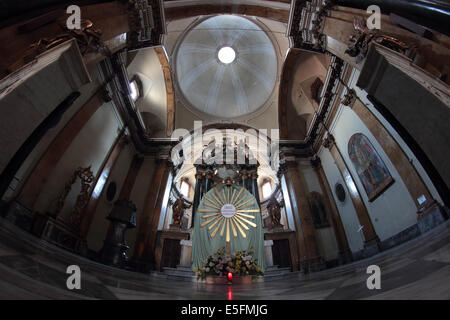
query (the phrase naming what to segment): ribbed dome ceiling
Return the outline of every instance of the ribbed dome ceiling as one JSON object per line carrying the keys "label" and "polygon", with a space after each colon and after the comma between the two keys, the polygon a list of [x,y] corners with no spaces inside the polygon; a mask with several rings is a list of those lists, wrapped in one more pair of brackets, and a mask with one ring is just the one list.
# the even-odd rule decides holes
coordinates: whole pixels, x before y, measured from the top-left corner
{"label": "ribbed dome ceiling", "polygon": [[[266,33],[258,26],[246,18],[230,15],[222,15],[209,18],[198,24],[188,32],[180,44],[176,56],[176,78],[183,94],[193,108],[204,113],[220,118],[237,118],[254,112],[263,106],[271,95],[275,85],[277,72],[277,61],[274,46]],[[234,50],[235,57],[231,63],[224,63],[220,61],[219,56],[230,54]],[[219,52],[223,47],[229,47],[233,50],[226,49]]]}

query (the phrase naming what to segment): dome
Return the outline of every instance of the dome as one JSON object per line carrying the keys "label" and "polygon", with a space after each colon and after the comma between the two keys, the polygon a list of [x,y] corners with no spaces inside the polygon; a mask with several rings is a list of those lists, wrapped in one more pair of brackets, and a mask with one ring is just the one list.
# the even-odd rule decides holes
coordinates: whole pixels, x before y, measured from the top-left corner
{"label": "dome", "polygon": [[214,117],[227,119],[238,118],[252,113],[263,107],[272,94],[277,78],[277,59],[274,46],[266,33],[256,24],[248,19],[233,15],[221,15],[205,19],[188,31],[180,43],[175,57],[176,79],[183,96],[194,110]]}

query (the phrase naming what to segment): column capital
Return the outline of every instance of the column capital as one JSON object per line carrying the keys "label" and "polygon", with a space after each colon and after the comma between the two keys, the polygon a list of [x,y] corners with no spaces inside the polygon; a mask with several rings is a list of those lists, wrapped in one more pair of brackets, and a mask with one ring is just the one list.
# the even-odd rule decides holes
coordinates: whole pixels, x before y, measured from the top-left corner
{"label": "column capital", "polygon": [[202,172],[198,172],[195,174],[195,178],[198,180],[202,179],[203,175],[203,173]]}
{"label": "column capital", "polygon": [[312,165],[314,169],[320,169],[322,166],[320,157],[316,156],[315,158],[311,159],[311,165]]}
{"label": "column capital", "polygon": [[323,146],[328,149],[331,149],[334,145],[335,147],[335,139],[333,135],[329,133],[328,134],[326,138],[325,138],[323,142]]}
{"label": "column capital", "polygon": [[207,171],[206,171],[205,175],[206,179],[212,179],[213,177],[213,171],[209,170]]}
{"label": "column capital", "polygon": [[285,165],[286,165],[286,169],[287,168],[297,167],[297,161],[294,159],[289,159],[291,160],[286,160]]}
{"label": "column capital", "polygon": [[277,174],[278,177],[282,177],[280,176],[284,174],[287,172],[287,163],[283,161],[283,162],[280,163],[279,168]]}
{"label": "column capital", "polygon": [[356,92],[352,89],[351,88],[347,88],[346,95],[345,93],[343,100],[342,98],[341,103],[345,106],[352,108],[357,96],[356,97]]}

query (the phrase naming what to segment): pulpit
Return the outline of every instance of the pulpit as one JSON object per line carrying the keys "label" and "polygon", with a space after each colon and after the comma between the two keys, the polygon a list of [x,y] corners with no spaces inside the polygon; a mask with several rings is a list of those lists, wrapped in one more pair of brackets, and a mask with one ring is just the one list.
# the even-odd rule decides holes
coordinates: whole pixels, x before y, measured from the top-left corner
{"label": "pulpit", "polygon": [[111,221],[112,227],[112,232],[108,232],[107,238],[105,240],[103,248],[101,252],[101,260],[105,263],[120,267],[124,266],[128,260],[126,253],[129,247],[125,242],[125,232],[127,228],[136,228],[136,207],[130,200],[119,200],[115,202],[114,207],[110,214],[108,215],[107,219]]}

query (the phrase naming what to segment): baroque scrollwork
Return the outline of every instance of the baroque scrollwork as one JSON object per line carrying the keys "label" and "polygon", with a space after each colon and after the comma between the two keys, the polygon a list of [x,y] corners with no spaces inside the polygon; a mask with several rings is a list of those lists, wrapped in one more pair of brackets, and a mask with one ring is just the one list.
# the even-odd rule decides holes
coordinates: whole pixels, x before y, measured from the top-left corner
{"label": "baroque scrollwork", "polygon": [[135,49],[143,48],[160,44],[162,39],[161,36],[164,32],[164,26],[163,18],[161,14],[162,0],[129,0],[127,9],[128,13],[128,22],[129,20],[130,31],[127,36],[128,47]]}
{"label": "baroque scrollwork", "polygon": [[362,18],[355,17],[353,24],[356,34],[351,36],[349,40],[350,42],[349,46],[345,53],[352,57],[356,58],[357,63],[363,60],[367,54],[371,43],[376,43],[395,51],[410,56],[412,53],[415,46],[406,43],[394,37],[383,34],[378,29],[369,29]]}
{"label": "baroque scrollwork", "polygon": [[75,39],[79,46],[81,54],[84,55],[90,53],[100,53],[108,57],[111,54],[109,48],[101,41],[102,31],[95,28],[93,22],[89,20],[83,19],[81,21],[81,28],[69,30],[65,25],[60,25],[64,32],[52,38],[43,38],[31,45],[25,54],[23,59],[25,63],[33,60],[38,55],[58,45],[71,39]]}
{"label": "baroque scrollwork", "polygon": [[328,149],[331,149],[335,144],[335,140],[333,135],[329,134],[328,134],[326,138],[325,138],[323,142],[323,146]]}
{"label": "baroque scrollwork", "polygon": [[352,89],[348,88],[350,89],[347,89],[347,93],[345,94],[343,99],[342,99],[341,103],[346,106],[352,106],[356,99],[356,92]]}
{"label": "baroque scrollwork", "polygon": [[90,166],[86,168],[79,167],[75,171],[71,177],[65,185],[64,190],[61,195],[58,199],[55,212],[57,216],[64,207],[65,201],[68,195],[77,179],[80,179],[81,185],[81,190],[77,198],[75,206],[69,218],[69,223],[76,229],[78,229],[81,223],[82,217],[82,212],[89,200],[91,186],[95,179],[92,171]]}
{"label": "baroque scrollwork", "polygon": [[289,35],[293,37],[295,47],[317,51],[321,52],[325,51],[326,43],[326,37],[322,32],[326,16],[328,11],[333,5],[332,1],[322,0],[314,0],[312,1],[295,1],[293,10],[292,21],[290,22]]}

